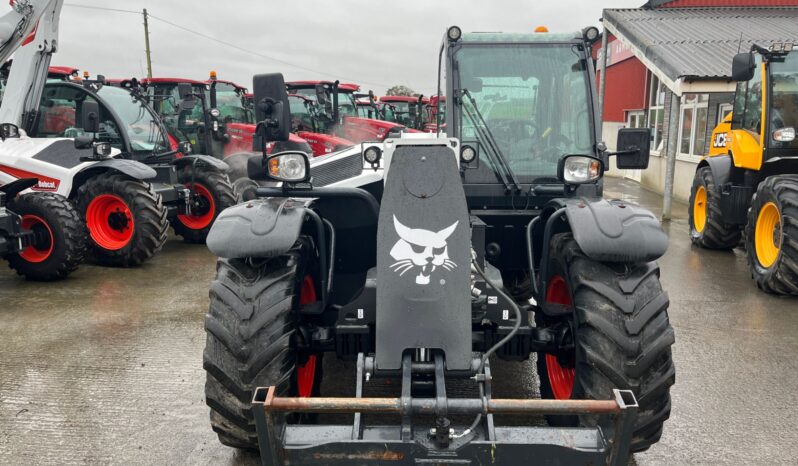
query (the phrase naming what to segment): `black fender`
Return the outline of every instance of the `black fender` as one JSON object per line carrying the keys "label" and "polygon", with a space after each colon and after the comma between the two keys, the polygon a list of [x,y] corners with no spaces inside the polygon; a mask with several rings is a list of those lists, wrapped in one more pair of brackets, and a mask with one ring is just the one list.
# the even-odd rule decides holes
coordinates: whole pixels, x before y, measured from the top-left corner
{"label": "black fender", "polygon": [[110,170],[117,171],[130,177],[139,180],[146,180],[155,178],[157,174],[154,169],[140,162],[132,160],[113,158],[95,162],[91,165],[81,170],[78,174],[85,174],[88,172]]}
{"label": "black fender", "polygon": [[0,186],[0,192],[4,193],[9,201],[14,198],[21,192],[38,184],[38,178],[22,178],[14,181],[10,183]]}
{"label": "black fender", "polygon": [[658,219],[648,210],[624,201],[581,197],[583,198],[560,199],[553,201],[558,208],[563,208],[575,240],[585,255],[594,260],[605,262],[646,262],[653,261],[664,255],[668,246],[668,239]]}
{"label": "black fender", "polygon": [[207,236],[206,244],[212,253],[218,257],[230,259],[250,257],[276,257],[286,252],[297,242],[306,214],[306,208],[303,202],[285,198],[259,198],[226,209],[219,214]]}
{"label": "black fender", "polygon": [[230,169],[229,165],[223,161],[208,155],[194,154],[196,155],[189,155],[176,159],[173,163],[178,169],[196,163],[205,164],[218,170],[225,173]]}
{"label": "black fender", "polygon": [[730,178],[731,171],[733,164],[732,158],[728,155],[707,157],[698,164],[697,169],[707,166],[710,167],[711,172],[716,189],[720,190],[722,186],[728,182]]}

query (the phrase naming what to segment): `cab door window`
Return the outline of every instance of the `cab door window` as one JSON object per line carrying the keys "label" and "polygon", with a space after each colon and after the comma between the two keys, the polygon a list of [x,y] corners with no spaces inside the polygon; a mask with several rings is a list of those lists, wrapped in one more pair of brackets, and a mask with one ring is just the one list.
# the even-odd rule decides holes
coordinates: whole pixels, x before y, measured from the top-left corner
{"label": "cab door window", "polygon": [[[95,98],[88,94],[84,89],[68,85],[55,84],[45,86],[39,109],[39,113],[32,136],[48,138],[73,138],[86,134],[81,126],[83,102],[96,102]],[[112,116],[104,106],[100,104],[100,117],[99,132],[95,135],[98,140],[110,143],[117,148],[121,148],[123,143],[120,131]]]}
{"label": "cab door window", "polygon": [[758,141],[761,133],[762,113],[762,86],[761,57],[757,55],[756,63],[757,67],[752,79],[746,82],[742,82],[738,83],[735,97],[732,126],[733,129],[743,129],[754,135]]}

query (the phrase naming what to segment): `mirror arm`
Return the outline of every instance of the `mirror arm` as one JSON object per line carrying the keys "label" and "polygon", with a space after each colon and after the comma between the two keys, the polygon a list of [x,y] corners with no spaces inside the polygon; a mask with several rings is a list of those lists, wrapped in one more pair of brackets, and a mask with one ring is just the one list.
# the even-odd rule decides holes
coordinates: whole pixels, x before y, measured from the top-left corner
{"label": "mirror arm", "polygon": [[631,146],[633,148],[624,150],[612,152],[605,152],[605,155],[610,156],[633,154],[640,152],[640,148],[635,146]]}

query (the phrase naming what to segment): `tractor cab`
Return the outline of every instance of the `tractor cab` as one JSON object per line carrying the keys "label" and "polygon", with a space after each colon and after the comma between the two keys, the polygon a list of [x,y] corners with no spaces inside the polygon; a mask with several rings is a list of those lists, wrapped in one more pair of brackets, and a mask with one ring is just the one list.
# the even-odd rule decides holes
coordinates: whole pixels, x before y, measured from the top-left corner
{"label": "tractor cab", "polygon": [[363,118],[358,115],[356,95],[360,88],[357,84],[326,81],[295,81],[286,83],[288,93],[298,95],[315,101],[318,106],[318,114],[328,128],[323,132],[357,143],[372,141],[382,141],[391,133],[399,133],[403,131],[417,132],[396,123],[369,118]]}
{"label": "tractor cab", "polygon": [[418,96],[384,96],[380,98],[380,102],[386,106],[385,119],[405,126],[419,130],[424,129],[425,117],[429,103],[429,99],[420,95]]}
{"label": "tractor cab", "polygon": [[99,132],[94,136],[97,141],[110,143],[112,147],[121,150],[123,157],[140,160],[177,150],[177,142],[170,139],[157,114],[149,107],[144,96],[119,87],[104,85],[100,82],[83,79],[81,83],[55,79],[45,84],[37,117],[27,130],[32,137],[75,138],[86,135],[80,124],[86,102],[96,104],[99,108]]}
{"label": "tractor cab", "polygon": [[146,95],[152,107],[163,121],[171,136],[179,142],[189,142],[192,147],[192,152],[212,155],[221,158],[221,147],[217,147],[211,134],[213,130],[213,122],[210,108],[208,102],[208,83],[201,81],[179,78],[146,78],[141,81],[146,89]]}

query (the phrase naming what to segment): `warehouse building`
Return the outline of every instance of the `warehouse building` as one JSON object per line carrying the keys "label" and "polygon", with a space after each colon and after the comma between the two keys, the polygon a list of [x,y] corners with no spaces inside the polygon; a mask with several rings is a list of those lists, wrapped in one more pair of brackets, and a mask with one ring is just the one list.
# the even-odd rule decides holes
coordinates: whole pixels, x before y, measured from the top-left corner
{"label": "warehouse building", "polygon": [[648,170],[641,171],[609,172],[617,176],[625,176],[641,182],[644,186],[667,195],[666,170],[669,161],[673,161],[673,198],[684,201],[688,199],[696,165],[708,149],[707,145],[714,126],[730,112],[736,85],[730,78],[732,57],[739,51],[748,51],[753,43],[766,47],[775,42],[798,42],[798,0],[652,0],[638,9],[605,9],[602,16],[607,39],[595,49],[599,71],[606,51],[606,79],[603,103],[603,134],[609,146],[613,148],[618,127],[648,127],[652,129],[651,160]]}

